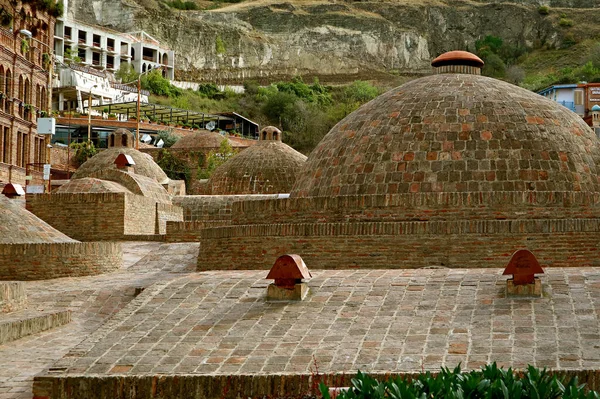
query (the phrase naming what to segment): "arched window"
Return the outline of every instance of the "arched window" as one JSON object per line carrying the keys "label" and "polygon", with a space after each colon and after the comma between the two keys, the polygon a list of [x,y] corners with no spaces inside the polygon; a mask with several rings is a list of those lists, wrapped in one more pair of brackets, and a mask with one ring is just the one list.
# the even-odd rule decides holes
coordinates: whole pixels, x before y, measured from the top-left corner
{"label": "arched window", "polygon": [[[6,77],[4,83],[4,90],[3,90],[7,97],[7,99],[11,99],[12,100],[12,75],[10,69],[7,69],[6,73]],[[12,101],[11,101],[6,100],[4,104],[4,111],[8,113],[12,112],[11,111],[11,107]]]}
{"label": "arched window", "polygon": [[40,109],[49,111],[48,110],[48,102],[47,95],[45,87],[42,87],[41,90],[41,104]]}
{"label": "arched window", "polygon": [[162,57],[162,64],[164,65],[168,65],[168,57],[167,53],[164,53]]}
{"label": "arched window", "polygon": [[272,135],[272,139],[274,140],[278,140],[278,134],[277,132],[273,132]]}
{"label": "arched window", "polygon": [[20,76],[19,77],[18,96],[18,97],[20,100],[24,100],[24,80],[22,75]]}
{"label": "arched window", "polygon": [[121,144],[123,147],[127,147],[128,145],[128,141],[127,136],[126,134],[122,134],[121,137]]}
{"label": "arched window", "polygon": [[131,51],[131,60],[134,61],[135,59],[135,50],[132,46]]}
{"label": "arched window", "polygon": [[145,62],[142,66],[142,73],[146,72],[146,65]]}
{"label": "arched window", "polygon": [[267,132],[265,132],[267,131],[263,132],[263,135],[262,140],[267,140]]}
{"label": "arched window", "polygon": [[23,100],[24,100],[26,104],[31,104],[31,85],[29,80],[28,77],[25,81],[24,95]]}
{"label": "arched window", "polygon": [[39,84],[36,84],[36,93],[35,97],[36,99],[35,103],[37,108],[40,109],[41,109],[42,100],[41,95],[41,89]]}
{"label": "arched window", "polygon": [[113,132],[110,136],[109,147],[111,148],[115,146],[115,136]]}

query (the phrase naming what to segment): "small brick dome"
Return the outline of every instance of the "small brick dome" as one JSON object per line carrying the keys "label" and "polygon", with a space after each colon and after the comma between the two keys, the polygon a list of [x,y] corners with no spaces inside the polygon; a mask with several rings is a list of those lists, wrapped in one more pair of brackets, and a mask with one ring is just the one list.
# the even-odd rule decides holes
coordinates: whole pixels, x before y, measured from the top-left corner
{"label": "small brick dome", "polygon": [[280,141],[261,141],[237,154],[215,170],[206,184],[213,195],[257,194],[278,193],[289,193],[297,177],[307,158],[302,154]]}
{"label": "small brick dome", "polygon": [[197,132],[191,135],[185,136],[179,139],[171,148],[175,149],[184,148],[219,148],[223,140],[227,140],[232,147],[245,147],[245,146],[229,139],[216,132],[212,132],[204,129],[203,131]]}
{"label": "small brick dome", "polygon": [[146,154],[132,148],[122,147],[115,147],[101,151],[81,165],[73,175],[71,179],[77,179],[87,177],[93,177],[96,172],[108,169],[116,169],[114,162],[118,155],[122,153],[131,156],[135,162],[133,169],[136,174],[151,178],[161,184],[165,184],[170,180],[167,176],[149,154]]}
{"label": "small brick dome", "polygon": [[301,171],[291,194],[296,197],[304,197],[435,192],[507,192],[511,191],[598,192],[600,188],[598,172],[600,153],[598,140],[592,131],[579,116],[556,103],[536,94],[505,82],[477,75],[461,74],[437,74],[409,82],[384,94],[363,106],[338,123],[323,139],[312,153]]}
{"label": "small brick dome", "polygon": [[77,242],[54,228],[24,208],[15,201],[7,198],[3,195],[0,195],[0,244],[15,244],[38,243],[62,243]]}
{"label": "small brick dome", "polygon": [[103,180],[96,178],[91,178],[87,177],[78,179],[72,180],[62,185],[53,191],[55,193],[124,193],[130,193],[132,192],[120,184],[112,181]]}

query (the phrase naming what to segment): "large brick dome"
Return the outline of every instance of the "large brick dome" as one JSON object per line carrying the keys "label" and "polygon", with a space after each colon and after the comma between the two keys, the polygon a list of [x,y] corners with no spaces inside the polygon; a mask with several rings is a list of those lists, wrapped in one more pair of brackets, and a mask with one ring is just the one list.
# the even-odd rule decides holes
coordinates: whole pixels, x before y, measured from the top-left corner
{"label": "large brick dome", "polygon": [[261,141],[237,154],[215,170],[208,181],[207,185],[213,195],[259,194],[274,193],[289,193],[301,169],[307,158],[287,145],[279,141]]}
{"label": "large brick dome", "polygon": [[223,140],[225,140],[233,147],[245,147],[244,145],[233,141],[216,132],[212,132],[207,130],[203,130],[190,135],[185,136],[179,139],[171,148],[175,149],[186,148],[194,149],[197,148],[219,148]]}
{"label": "large brick dome", "polygon": [[306,162],[292,191],[292,197],[332,197],[349,195],[442,192],[512,192],[517,191],[598,192],[600,187],[598,172],[600,153],[596,136],[580,117],[553,101],[508,83],[482,76],[451,73],[430,76],[412,81],[390,91],[358,109],[336,125],[322,140]]}
{"label": "large brick dome", "polygon": [[97,154],[82,164],[77,170],[71,178],[76,179],[87,177],[94,177],[95,173],[108,169],[116,169],[114,162],[118,155],[122,153],[131,156],[136,164],[133,167],[135,173],[152,179],[161,184],[167,183],[169,179],[165,173],[149,154],[143,153],[132,148],[122,147],[114,147],[101,151]]}

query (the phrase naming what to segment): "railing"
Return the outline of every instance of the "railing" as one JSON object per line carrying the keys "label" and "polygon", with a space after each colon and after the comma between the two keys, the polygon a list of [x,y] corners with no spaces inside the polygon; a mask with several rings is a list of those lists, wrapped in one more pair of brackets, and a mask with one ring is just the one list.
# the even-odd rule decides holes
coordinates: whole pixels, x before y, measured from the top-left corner
{"label": "railing", "polygon": [[0,43],[8,48],[12,50],[15,42],[14,38],[11,32],[4,29],[0,29]]}
{"label": "railing", "polygon": [[[112,87],[119,90],[126,91],[134,93],[138,92],[136,87],[131,86],[123,84],[112,82],[111,83],[111,87]],[[150,95],[150,92],[142,89],[141,94],[148,96]]]}
{"label": "railing", "polygon": [[556,101],[560,104],[574,112],[575,112],[575,106],[574,102],[564,101]]}
{"label": "railing", "polygon": [[64,34],[64,39],[67,40],[72,40],[72,36],[69,34]]}
{"label": "railing", "polygon": [[95,47],[100,48],[101,44],[100,46],[100,42],[93,42],[93,47]]}
{"label": "railing", "polygon": [[114,68],[114,64],[112,63],[107,63],[106,66],[108,69],[112,69]]}
{"label": "railing", "polygon": [[106,77],[106,75],[102,72],[92,68],[81,65],[75,64],[69,64],[70,69],[78,71],[95,75],[101,77]]}
{"label": "railing", "polygon": [[78,41],[79,44],[86,44],[86,39],[81,39],[81,37]]}
{"label": "railing", "polygon": [[116,51],[115,50],[114,46],[107,46],[107,50],[112,52]]}

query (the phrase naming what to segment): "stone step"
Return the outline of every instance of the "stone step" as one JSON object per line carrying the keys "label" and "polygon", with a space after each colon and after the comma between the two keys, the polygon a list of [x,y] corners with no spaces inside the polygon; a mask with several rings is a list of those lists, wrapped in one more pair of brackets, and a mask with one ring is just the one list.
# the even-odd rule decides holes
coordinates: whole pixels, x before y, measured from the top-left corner
{"label": "stone step", "polygon": [[71,321],[71,310],[65,310],[41,311],[24,310],[0,316],[0,345],[12,341],[34,334],[64,325]]}
{"label": "stone step", "polygon": [[13,281],[15,282],[2,281],[0,284],[0,313],[5,313],[17,311],[25,308],[27,301],[27,299],[23,282]]}

